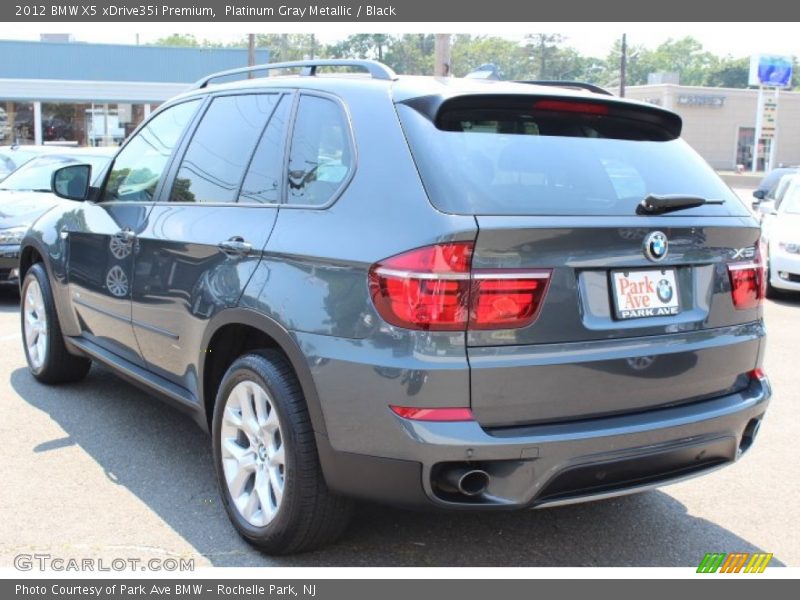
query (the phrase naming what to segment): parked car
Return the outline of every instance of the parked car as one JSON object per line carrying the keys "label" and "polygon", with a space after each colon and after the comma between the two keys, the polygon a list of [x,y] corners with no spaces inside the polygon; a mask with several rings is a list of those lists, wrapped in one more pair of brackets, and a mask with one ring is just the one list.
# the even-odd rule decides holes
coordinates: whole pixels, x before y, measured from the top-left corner
{"label": "parked car", "polygon": [[776,204],[779,204],[787,190],[792,179],[796,177],[796,173],[792,174],[785,174],[781,176],[777,182],[767,193],[763,199],[764,202],[770,201]]}
{"label": "parked car", "polygon": [[30,160],[38,156],[49,153],[58,151],[60,149],[47,146],[25,145],[14,145],[10,146],[0,146],[0,182],[21,166]]}
{"label": "parked car", "polygon": [[800,175],[787,177],[783,193],[776,199],[764,200],[759,208],[762,215],[762,239],[767,252],[767,296],[772,297],[783,291],[800,291]]}
{"label": "parked car", "polygon": [[0,183],[0,286],[19,286],[18,269],[20,243],[29,226],[39,217],[61,201],[51,192],[51,178],[54,171],[66,165],[87,163],[91,165],[96,173],[100,173],[109,162],[114,152],[108,149],[86,149],[75,151],[61,149],[59,154],[49,153],[30,160]]}
{"label": "parked car", "polygon": [[[747,208],[680,137],[681,118],[661,107],[554,85],[398,76],[380,62],[332,60],[236,70],[242,76],[273,68],[299,68],[301,76],[271,77],[215,84],[224,73],[202,79],[193,89],[161,106],[121,148],[102,183],[89,187],[86,165],[69,165],[54,173],[55,193],[73,200],[42,215],[25,236],[21,253],[23,343],[31,375],[46,385],[82,379],[95,360],[179,407],[210,432],[222,503],[239,534],[270,553],[297,552],[329,543],[346,529],[352,497],[423,508],[500,510],[551,506],[642,491],[730,465],[752,446],[772,392],[761,366],[765,340],[762,307],[764,274],[758,251],[760,227]],[[362,68],[368,76],[316,75],[331,67]],[[65,184],[77,179],[88,185],[79,191]]]}
{"label": "parked car", "polygon": [[763,177],[758,186],[753,192],[753,196],[755,200],[753,204],[754,209],[757,208],[758,203],[766,198],[769,193],[779,182],[782,177],[786,175],[793,175],[800,172],[800,168],[796,167],[779,167],[772,170]]}

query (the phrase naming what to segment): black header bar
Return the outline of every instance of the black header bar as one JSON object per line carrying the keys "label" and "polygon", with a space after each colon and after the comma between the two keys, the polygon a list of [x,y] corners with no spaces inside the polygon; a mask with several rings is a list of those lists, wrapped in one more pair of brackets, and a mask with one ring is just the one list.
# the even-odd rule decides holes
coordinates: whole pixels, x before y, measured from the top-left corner
{"label": "black header bar", "polygon": [[[368,3],[357,0],[322,1],[278,0],[44,0],[34,1],[4,0],[0,5],[0,20],[8,22],[173,22],[231,22],[264,23],[298,22],[319,23],[331,22],[404,23],[466,23],[511,22],[519,23],[566,22],[603,22],[671,22],[682,21],[705,22],[742,22],[797,21],[800,16],[800,4],[778,0],[760,0],[757,5],[741,0],[671,0],[667,2],[640,0],[592,0],[557,2],[537,0],[391,0]],[[768,35],[768,28],[754,27],[753,35]],[[675,27],[675,37],[682,37],[681,28]]]}

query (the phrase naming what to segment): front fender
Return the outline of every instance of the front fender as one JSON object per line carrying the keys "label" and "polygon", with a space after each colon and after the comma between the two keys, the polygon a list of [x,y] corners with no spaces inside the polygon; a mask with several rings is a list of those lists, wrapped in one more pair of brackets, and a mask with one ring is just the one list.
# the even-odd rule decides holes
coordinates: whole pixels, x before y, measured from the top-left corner
{"label": "front fender", "polygon": [[34,255],[38,255],[41,259],[49,278],[54,297],[54,301],[62,333],[66,336],[80,335],[81,330],[70,304],[67,276],[68,250],[67,238],[61,236],[61,230],[72,231],[81,224],[82,209],[71,203],[60,206],[56,206],[38,218],[30,227],[20,245],[20,285],[24,277],[24,274],[35,260]]}

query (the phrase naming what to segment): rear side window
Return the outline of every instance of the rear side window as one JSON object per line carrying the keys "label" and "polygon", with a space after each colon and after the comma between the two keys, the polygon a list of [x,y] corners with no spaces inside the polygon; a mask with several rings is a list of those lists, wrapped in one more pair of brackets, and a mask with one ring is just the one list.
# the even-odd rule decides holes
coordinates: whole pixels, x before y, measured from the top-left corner
{"label": "rear side window", "polygon": [[316,206],[324,205],[331,201],[349,176],[353,167],[353,156],[347,120],[341,107],[332,100],[315,96],[303,95],[300,99],[292,136],[287,179],[287,200],[288,204]]}
{"label": "rear side window", "polygon": [[152,201],[156,189],[176,145],[198,107],[200,100],[192,100],[166,108],[151,119],[125,146],[116,157],[103,196],[103,201],[146,202]]}
{"label": "rear side window", "polygon": [[230,203],[237,200],[241,183],[259,138],[280,97],[278,94],[249,94],[251,95],[221,96],[214,99],[204,115],[193,135],[182,161],[170,194],[170,202]]}
{"label": "rear side window", "polygon": [[723,205],[709,205],[676,213],[682,215],[747,215],[748,211],[741,202],[698,155],[679,138],[673,122],[663,126],[645,108],[640,121],[629,111],[621,115],[604,114],[599,104],[584,102],[572,106],[562,101],[552,101],[538,109],[535,97],[515,98],[504,107],[501,100],[493,103],[479,102],[473,107],[463,102],[451,107],[445,102],[434,122],[411,106],[399,104],[398,112],[415,160],[430,199],[437,208],[447,213],[495,215],[634,215],[637,204],[647,195],[681,194],[726,200]]}
{"label": "rear side window", "polygon": [[290,100],[284,97],[273,113],[256,149],[238,197],[240,203],[277,204],[281,202],[281,189],[282,173],[284,166],[285,133],[288,125]]}

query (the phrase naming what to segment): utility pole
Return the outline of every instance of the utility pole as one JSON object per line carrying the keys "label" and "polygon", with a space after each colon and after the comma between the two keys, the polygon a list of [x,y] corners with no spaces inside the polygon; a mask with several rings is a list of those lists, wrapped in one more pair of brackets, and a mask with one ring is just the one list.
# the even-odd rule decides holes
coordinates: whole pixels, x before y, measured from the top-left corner
{"label": "utility pole", "polygon": [[434,76],[441,77],[446,77],[450,75],[451,60],[450,43],[450,34],[435,34],[434,59]]}
{"label": "utility pole", "polygon": [[[248,36],[248,66],[253,67],[255,64],[255,34],[251,33]],[[248,79],[252,79],[254,75],[252,71],[248,73]]]}
{"label": "utility pole", "polygon": [[627,43],[626,34],[623,32],[621,43],[620,70],[620,82],[619,93],[620,97],[625,97],[627,61]]}

